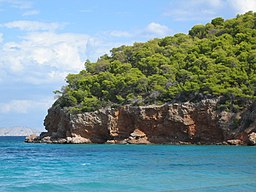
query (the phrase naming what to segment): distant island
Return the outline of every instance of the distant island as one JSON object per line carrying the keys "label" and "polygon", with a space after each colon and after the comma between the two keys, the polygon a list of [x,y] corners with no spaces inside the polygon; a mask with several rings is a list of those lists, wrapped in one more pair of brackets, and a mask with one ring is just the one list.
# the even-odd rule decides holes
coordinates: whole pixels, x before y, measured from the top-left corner
{"label": "distant island", "polygon": [[0,136],[27,136],[33,134],[39,134],[40,132],[40,131],[35,129],[29,128],[17,127],[13,127],[15,128],[0,128]]}
{"label": "distant island", "polygon": [[221,144],[243,144],[256,145],[256,13],[251,11],[232,19],[225,20],[219,16],[209,23],[196,25],[186,34],[181,33],[159,39],[157,38],[144,43],[135,43],[131,46],[123,46],[110,50],[111,54],[102,56],[95,62],[85,61],[85,69],[76,74],[69,74],[66,79],[67,83],[61,90],[55,91],[58,98],[49,111],[45,121],[46,132],[28,141],[35,142],[58,143],[140,143]]}

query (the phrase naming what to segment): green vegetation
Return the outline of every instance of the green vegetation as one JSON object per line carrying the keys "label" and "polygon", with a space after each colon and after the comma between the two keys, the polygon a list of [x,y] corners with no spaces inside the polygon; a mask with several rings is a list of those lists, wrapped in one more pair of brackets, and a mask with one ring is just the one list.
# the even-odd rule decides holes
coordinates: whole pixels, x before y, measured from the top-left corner
{"label": "green vegetation", "polygon": [[145,43],[136,43],[132,46],[123,46],[111,49],[111,55],[104,55],[99,58],[97,62],[85,61],[85,69],[78,74],[69,74],[66,79],[68,84],[60,91],[60,96],[54,104],[63,107],[68,107],[71,112],[81,112],[97,110],[102,107],[110,106],[114,107],[126,104],[138,105],[159,104],[181,101],[197,101],[206,98],[222,97],[222,107],[226,107],[230,110],[238,109],[244,104],[245,100],[256,98],[256,13],[249,12],[243,15],[238,15],[235,19],[225,20],[219,17],[214,19],[205,25],[196,25],[189,32],[189,34],[178,34],[160,39],[154,39]]}

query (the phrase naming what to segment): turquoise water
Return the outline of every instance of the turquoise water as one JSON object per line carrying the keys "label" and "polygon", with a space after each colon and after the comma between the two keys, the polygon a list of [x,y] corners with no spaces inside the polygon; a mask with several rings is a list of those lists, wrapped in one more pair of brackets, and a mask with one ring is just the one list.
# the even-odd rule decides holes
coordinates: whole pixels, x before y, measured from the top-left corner
{"label": "turquoise water", "polygon": [[181,146],[159,145],[85,145],[31,144],[23,143],[24,137],[0,137],[0,191],[6,192],[11,191],[105,191],[193,191],[197,192],[218,191],[256,191],[256,147],[236,146]]}

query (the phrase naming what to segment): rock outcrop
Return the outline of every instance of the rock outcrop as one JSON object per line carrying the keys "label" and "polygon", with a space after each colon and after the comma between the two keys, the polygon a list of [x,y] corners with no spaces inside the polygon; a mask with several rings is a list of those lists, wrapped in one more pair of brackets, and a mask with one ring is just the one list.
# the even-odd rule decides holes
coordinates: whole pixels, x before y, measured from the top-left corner
{"label": "rock outcrop", "polygon": [[255,145],[255,135],[251,133],[256,130],[256,109],[255,105],[244,111],[237,114],[216,110],[217,100],[204,100],[198,103],[183,103],[167,104],[159,106],[155,105],[147,106],[124,106],[117,109],[104,109],[94,112],[88,112],[80,114],[70,114],[67,110],[56,107],[50,108],[44,122],[47,132],[34,139],[33,142],[56,143],[106,143],[147,144],[151,143],[158,144],[232,144],[236,145],[245,144]]}
{"label": "rock outcrop", "polygon": [[36,140],[38,138],[36,134],[32,134],[28,136],[26,136],[25,141],[26,142],[32,142]]}
{"label": "rock outcrop", "polygon": [[253,132],[249,134],[248,140],[249,140],[248,144],[251,145],[256,145],[256,133],[254,132]]}

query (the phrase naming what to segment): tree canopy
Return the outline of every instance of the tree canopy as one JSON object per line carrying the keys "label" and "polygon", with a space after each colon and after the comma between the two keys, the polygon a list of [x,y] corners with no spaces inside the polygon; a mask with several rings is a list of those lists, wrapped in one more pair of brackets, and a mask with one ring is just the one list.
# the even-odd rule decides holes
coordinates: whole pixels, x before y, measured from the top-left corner
{"label": "tree canopy", "polygon": [[62,88],[62,91],[58,91],[60,94],[54,105],[58,105],[63,108],[66,107],[72,112],[78,112],[93,111],[103,107],[109,106],[113,107],[128,104],[137,105],[160,104],[181,101],[197,101],[206,98],[223,97],[225,106],[231,105],[239,107],[245,99],[256,99],[256,13],[252,12],[248,12],[233,19],[225,20],[220,17],[213,19],[210,23],[193,26],[187,35],[181,33],[159,39],[157,38],[144,43],[135,43],[131,46],[122,46],[117,48],[113,48],[110,55],[103,55],[95,62],[85,61],[85,69],[76,74],[69,74],[66,79],[67,85]]}

